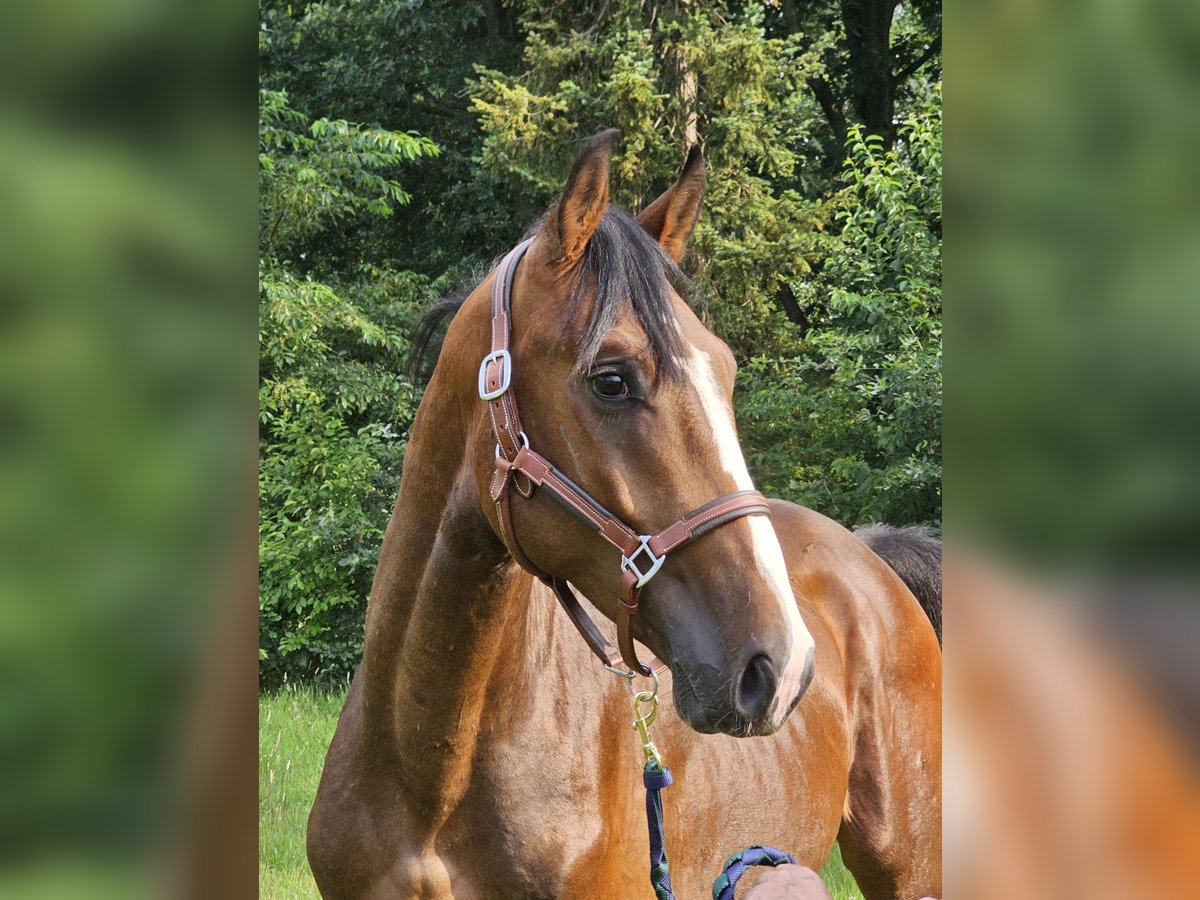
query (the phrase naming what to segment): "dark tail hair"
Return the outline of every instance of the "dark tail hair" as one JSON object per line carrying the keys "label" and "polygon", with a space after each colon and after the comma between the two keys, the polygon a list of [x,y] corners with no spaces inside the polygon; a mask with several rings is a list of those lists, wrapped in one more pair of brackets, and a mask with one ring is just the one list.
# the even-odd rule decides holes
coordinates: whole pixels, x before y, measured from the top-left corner
{"label": "dark tail hair", "polygon": [[877,524],[856,529],[855,533],[862,540],[896,572],[915,596],[934,628],[940,646],[942,640],[942,545],[940,540],[932,536],[927,529],[919,526],[899,527]]}

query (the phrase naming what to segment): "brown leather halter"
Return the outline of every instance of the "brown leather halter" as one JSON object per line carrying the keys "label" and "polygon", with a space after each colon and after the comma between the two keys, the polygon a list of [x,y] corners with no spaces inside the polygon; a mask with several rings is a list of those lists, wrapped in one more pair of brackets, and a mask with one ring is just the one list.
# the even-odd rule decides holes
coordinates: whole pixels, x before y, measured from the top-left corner
{"label": "brown leather halter", "polygon": [[[516,268],[532,241],[528,239],[509,252],[496,270],[492,287],[491,348],[480,365],[478,387],[480,397],[487,402],[496,443],[495,467],[490,484],[490,496],[495,505],[503,542],[518,564],[550,586],[586,643],[607,668],[624,675],[616,666],[622,659],[632,672],[648,675],[664,666],[656,659],[649,667],[638,660],[631,633],[632,618],[637,613],[641,589],[660,570],[668,553],[729,522],[747,515],[770,515],[766,500],[758,491],[740,491],[727,494],[687,514],[654,535],[640,535],[607,510],[531,447],[521,424],[511,386],[513,362],[509,348],[511,331],[511,291]],[[619,653],[587,614],[566,579],[548,574],[535,565],[521,549],[512,526],[511,489],[513,485],[522,497],[529,499],[536,487],[541,487],[621,552],[623,597],[619,598],[618,635]]]}

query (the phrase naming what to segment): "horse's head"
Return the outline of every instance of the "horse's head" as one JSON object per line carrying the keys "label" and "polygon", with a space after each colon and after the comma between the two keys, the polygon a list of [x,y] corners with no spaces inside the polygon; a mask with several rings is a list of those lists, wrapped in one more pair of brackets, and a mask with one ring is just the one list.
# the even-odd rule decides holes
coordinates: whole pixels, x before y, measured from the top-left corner
{"label": "horse's head", "polygon": [[[616,132],[605,132],[590,140],[578,155],[562,197],[541,226],[518,268],[512,288],[512,387],[531,446],[638,532],[654,532],[721,494],[753,488],[734,429],[731,400],[737,364],[727,346],[703,325],[675,289],[682,282],[677,268],[700,212],[707,168],[698,148],[692,151],[677,183],[635,218],[608,205],[609,163]],[[768,517],[756,514],[730,522],[675,552],[645,587],[632,633],[672,667],[678,713],[697,731],[764,735],[778,729],[812,677],[813,640],[799,616],[779,542]],[[512,503],[512,529],[523,553],[539,568],[570,581],[614,621],[622,581],[617,552],[557,503],[538,493]],[[479,422],[476,477],[486,502],[493,454],[490,425]],[[496,509],[484,502],[490,521],[498,528]]]}

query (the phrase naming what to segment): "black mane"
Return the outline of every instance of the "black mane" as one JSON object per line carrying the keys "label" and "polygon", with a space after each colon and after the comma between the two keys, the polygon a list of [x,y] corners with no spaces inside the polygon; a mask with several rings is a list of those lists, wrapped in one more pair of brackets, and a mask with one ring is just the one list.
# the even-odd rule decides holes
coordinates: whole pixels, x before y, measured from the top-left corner
{"label": "black mane", "polygon": [[932,624],[940,646],[942,639],[942,542],[922,526],[891,526],[883,524],[875,524],[855,529],[855,534],[889,565],[905,583],[916,598]]}
{"label": "black mane", "polygon": [[[667,285],[684,294],[687,280],[675,263],[631,215],[617,208],[608,209],[586,247],[562,328],[575,319],[592,288],[595,298],[579,344],[575,371],[585,371],[593,365],[602,343],[625,309],[630,310],[647,336],[658,372],[666,378],[676,374],[682,345]],[[429,376],[445,333],[441,327],[455,314],[480,280],[474,276],[470,284],[437,301],[426,314],[413,335],[413,374]],[[525,237],[531,236],[543,225],[544,217],[528,230]],[[522,323],[514,321],[514,329],[519,330]]]}

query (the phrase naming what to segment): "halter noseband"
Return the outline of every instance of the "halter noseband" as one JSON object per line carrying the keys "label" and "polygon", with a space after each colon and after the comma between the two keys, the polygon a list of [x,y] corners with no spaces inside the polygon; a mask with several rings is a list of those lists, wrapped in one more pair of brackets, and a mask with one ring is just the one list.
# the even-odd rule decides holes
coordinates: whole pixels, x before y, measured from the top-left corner
{"label": "halter noseband", "polygon": [[[491,293],[491,345],[479,368],[478,395],[487,403],[496,444],[495,465],[488,492],[495,505],[502,539],[515,561],[550,587],[587,644],[605,666],[623,675],[616,667],[621,660],[633,672],[648,675],[664,666],[656,659],[649,667],[638,660],[631,633],[632,618],[637,613],[641,589],[661,569],[668,553],[725,524],[747,515],[770,515],[765,497],[756,490],[728,493],[687,514],[655,535],[640,535],[609,511],[529,446],[529,439],[523,431],[511,387],[513,362],[510,350],[512,285],[517,265],[533,241],[529,238],[510,251],[496,270]],[[619,598],[618,635],[619,652],[592,621],[565,579],[546,573],[529,560],[516,539],[511,516],[511,490],[513,486],[521,496],[528,499],[539,486],[620,551],[623,595]]]}

